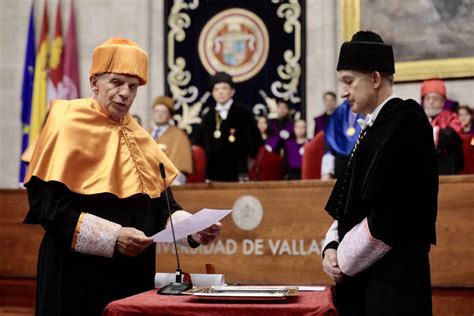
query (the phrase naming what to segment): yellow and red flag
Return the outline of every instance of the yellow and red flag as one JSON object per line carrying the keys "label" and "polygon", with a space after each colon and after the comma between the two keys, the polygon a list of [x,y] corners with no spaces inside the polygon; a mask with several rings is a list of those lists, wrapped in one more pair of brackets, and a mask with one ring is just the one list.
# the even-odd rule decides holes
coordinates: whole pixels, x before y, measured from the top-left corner
{"label": "yellow and red flag", "polygon": [[63,90],[63,85],[62,81],[63,77],[63,49],[64,43],[62,31],[62,25],[61,12],[60,1],[58,1],[57,8],[54,37],[51,43],[49,59],[49,67],[48,90],[48,104],[51,100],[58,99],[64,99]]}
{"label": "yellow and red flag", "polygon": [[80,94],[79,78],[78,63],[77,52],[76,29],[75,23],[76,25],[74,6],[74,2],[75,1],[71,0],[70,8],[70,15],[69,22],[65,44],[64,51],[64,73],[62,81],[63,85],[63,99],[75,99],[79,98]]}
{"label": "yellow and red flag", "polygon": [[47,81],[48,59],[49,46],[48,41],[48,25],[47,6],[45,1],[44,6],[42,24],[39,44],[35,61],[35,70],[33,92],[32,104],[30,122],[30,126],[29,139],[30,143],[35,141],[40,132],[46,112],[47,106]]}

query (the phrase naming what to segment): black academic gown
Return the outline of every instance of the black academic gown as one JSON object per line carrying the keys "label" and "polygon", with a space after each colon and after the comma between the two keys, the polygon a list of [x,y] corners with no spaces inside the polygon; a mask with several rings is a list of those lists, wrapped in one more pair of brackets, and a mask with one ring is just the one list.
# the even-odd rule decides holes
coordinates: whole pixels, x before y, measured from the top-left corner
{"label": "black academic gown", "polygon": [[360,143],[348,172],[337,181],[325,209],[338,221],[339,240],[343,239],[346,233],[367,216],[370,231],[374,238],[381,240],[393,248],[383,257],[369,268],[352,277],[348,277],[345,281],[336,285],[336,304],[341,315],[419,315],[431,315],[431,293],[430,272],[428,254],[431,245],[436,243],[435,225],[437,209],[438,178],[436,153],[432,135],[432,129],[421,107],[413,100],[392,99],[383,107],[376,120]]}
{"label": "black academic gown", "polygon": [[[204,148],[206,155],[206,178],[210,180],[219,181],[237,181],[240,174],[248,174],[247,161],[248,157],[255,157],[259,147],[264,144],[255,120],[250,110],[241,104],[234,102],[229,111],[227,118],[222,121],[220,128],[221,134],[220,138],[214,138],[214,132],[216,129],[216,112],[213,106],[203,118],[201,124],[198,138],[196,144]],[[233,142],[228,137],[232,135],[236,138]]]}
{"label": "black academic gown", "polygon": [[[71,244],[77,222],[81,212],[86,212],[114,222],[126,227],[135,227],[149,236],[163,229],[169,216],[164,196],[152,199],[143,194],[138,194],[122,199],[108,193],[85,195],[72,192],[64,184],[54,181],[45,182],[33,176],[27,185],[30,208],[24,222],[32,224],[40,224],[46,231],[40,247],[37,276],[37,306],[36,315],[43,316],[89,316],[100,315],[109,302],[142,292],[154,288],[155,262],[155,243],[136,257],[127,257],[115,252],[113,258],[107,258],[79,253],[71,250]],[[182,209],[174,200],[169,190],[171,210]]]}

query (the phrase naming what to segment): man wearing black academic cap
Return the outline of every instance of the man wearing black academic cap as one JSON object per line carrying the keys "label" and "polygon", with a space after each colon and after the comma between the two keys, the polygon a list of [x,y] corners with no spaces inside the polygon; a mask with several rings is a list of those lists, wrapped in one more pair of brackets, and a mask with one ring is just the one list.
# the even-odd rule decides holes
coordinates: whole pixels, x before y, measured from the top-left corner
{"label": "man wearing black academic cap", "polygon": [[428,254],[431,245],[436,243],[435,228],[438,186],[437,161],[432,129],[420,105],[415,100],[403,100],[394,96],[392,90],[394,69],[393,48],[385,43],[378,34],[368,31],[355,33],[350,42],[344,43],[341,48],[337,70],[342,89],[342,97],[347,99],[354,112],[366,116],[360,122],[362,130],[352,152],[344,173],[337,181],[325,209],[335,220],[328,232],[323,247],[323,269],[336,283],[336,304],[340,315],[432,315],[430,271]]}
{"label": "man wearing black academic cap", "polygon": [[206,179],[217,181],[237,181],[241,178],[248,178],[248,169],[247,165],[248,157],[255,157],[258,149],[263,143],[262,139],[255,120],[249,108],[233,100],[235,92],[232,77],[228,74],[224,72],[219,72],[210,78],[210,89],[213,97],[216,103],[204,116],[200,127],[198,139],[196,144],[204,147],[207,159],[206,166]]}

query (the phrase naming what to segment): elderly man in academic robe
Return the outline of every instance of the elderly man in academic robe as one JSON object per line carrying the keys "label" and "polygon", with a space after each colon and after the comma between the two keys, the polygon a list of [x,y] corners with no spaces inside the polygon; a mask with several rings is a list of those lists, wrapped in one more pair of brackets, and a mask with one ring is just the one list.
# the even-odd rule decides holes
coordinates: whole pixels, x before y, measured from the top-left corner
{"label": "elderly man in academic robe", "polygon": [[170,124],[174,111],[174,103],[173,99],[167,96],[160,96],[154,99],[152,108],[153,114],[153,127],[149,129],[150,134],[167,156],[180,172],[180,173],[173,183],[175,185],[184,184],[188,174],[192,174],[193,170],[193,165],[191,143],[186,133],[178,127]]}
{"label": "elderly man in academic robe", "polygon": [[[43,316],[77,315],[86,316],[100,315],[109,302],[154,288],[155,260],[156,252],[151,235],[165,228],[169,213],[164,191],[169,190],[171,212],[175,222],[191,215],[178,206],[168,187],[179,172],[147,132],[132,118],[129,112],[139,87],[147,82],[148,58],[146,52],[130,39],[113,38],[100,45],[94,50],[90,75],[92,97],[68,101],[59,99],[53,103],[32,156],[25,180],[30,208],[24,222],[31,224],[40,224],[45,230],[38,257],[36,315]],[[193,247],[210,242],[218,235],[221,224],[217,223],[204,231],[194,234],[182,241]],[[160,176],[160,164],[164,165],[167,176],[165,182]]]}
{"label": "elderly man in academic robe", "polygon": [[392,91],[394,68],[393,48],[384,42],[378,34],[368,31],[355,33],[350,42],[342,43],[337,68],[342,90],[341,96],[347,99],[354,112],[364,115],[366,119],[361,122],[362,130],[354,147],[343,175],[337,180],[325,209],[335,219],[327,234],[323,248],[323,269],[336,283],[336,304],[340,315],[378,316],[383,315],[432,315],[429,257],[430,245],[436,242],[435,225],[437,210],[438,177],[436,155],[431,126],[422,108],[416,101],[397,98]]}
{"label": "elderly man in academic robe", "polygon": [[430,79],[423,82],[421,88],[421,94],[422,104],[426,114],[433,128],[433,135],[437,151],[438,159],[438,169],[440,175],[458,174],[462,170],[464,165],[462,143],[462,132],[463,128],[457,114],[444,108],[446,101],[446,88],[443,81],[439,79]]}

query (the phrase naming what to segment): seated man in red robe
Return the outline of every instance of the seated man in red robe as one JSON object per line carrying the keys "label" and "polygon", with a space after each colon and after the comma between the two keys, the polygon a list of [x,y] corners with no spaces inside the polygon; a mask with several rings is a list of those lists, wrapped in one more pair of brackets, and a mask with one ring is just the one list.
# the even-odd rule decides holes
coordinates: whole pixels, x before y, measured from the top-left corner
{"label": "seated man in red robe", "polygon": [[463,128],[462,124],[456,113],[442,109],[446,99],[446,89],[443,81],[439,79],[424,80],[421,89],[422,104],[433,128],[433,134],[437,151],[439,174],[443,175],[452,174],[458,174],[463,168],[463,161],[462,140],[461,136]]}

